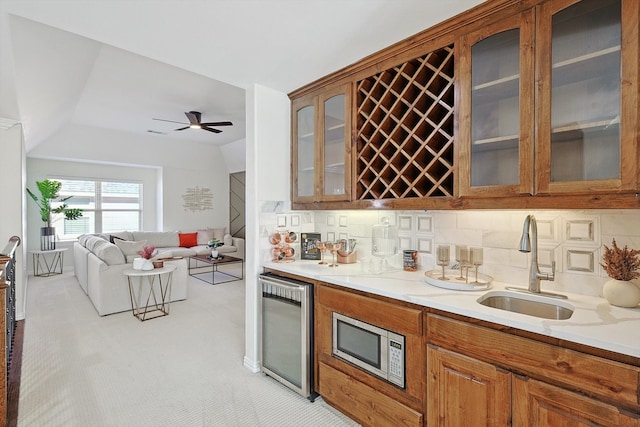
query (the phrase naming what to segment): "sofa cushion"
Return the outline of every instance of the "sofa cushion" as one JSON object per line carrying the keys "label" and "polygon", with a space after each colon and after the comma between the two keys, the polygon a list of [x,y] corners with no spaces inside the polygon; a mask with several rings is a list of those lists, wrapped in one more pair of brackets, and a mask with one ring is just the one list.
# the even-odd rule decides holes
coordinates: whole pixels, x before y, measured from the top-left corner
{"label": "sofa cushion", "polygon": [[[198,246],[190,248],[182,247],[177,247],[171,248],[171,252],[174,258],[175,257],[188,257],[196,255],[197,253],[195,249],[200,247]],[[210,249],[208,251],[210,254]]]}
{"label": "sofa cushion", "polygon": [[233,246],[233,239],[231,235],[229,234],[225,234],[223,240],[224,247],[225,246]]}
{"label": "sofa cushion", "polygon": [[155,246],[156,248],[169,247],[179,247],[179,241],[178,232],[176,231],[159,232],[153,231],[135,231],[131,233],[133,238],[132,240],[140,241],[143,240],[147,240],[147,244]]}
{"label": "sofa cushion", "polygon": [[82,238],[83,239],[78,241],[90,251],[95,253],[95,251],[96,245],[100,245],[102,242],[106,242],[108,240],[103,239],[103,238],[96,235],[95,235],[87,234],[89,235],[85,235],[81,236]]}
{"label": "sofa cushion", "polygon": [[208,228],[207,230],[211,232],[213,234],[213,238],[215,238],[219,240],[219,241],[223,241],[226,229],[227,228]]}
{"label": "sofa cushion", "polygon": [[214,237],[213,233],[213,229],[200,229],[198,230],[197,231],[197,244],[200,245],[207,245],[210,240]]}
{"label": "sofa cushion", "polygon": [[124,255],[122,251],[115,245],[101,238],[100,241],[96,241],[92,251],[96,256],[102,260],[108,265],[115,265],[124,264],[126,260]]}
{"label": "sofa cushion", "polygon": [[197,239],[197,232],[192,232],[194,233],[179,233],[179,239],[180,243],[179,246],[188,248],[199,245],[198,244]]}
{"label": "sofa cushion", "polygon": [[132,262],[134,258],[139,257],[138,252],[142,250],[147,244],[146,240],[139,241],[135,241],[115,240],[115,245],[119,248],[126,259],[127,263]]}

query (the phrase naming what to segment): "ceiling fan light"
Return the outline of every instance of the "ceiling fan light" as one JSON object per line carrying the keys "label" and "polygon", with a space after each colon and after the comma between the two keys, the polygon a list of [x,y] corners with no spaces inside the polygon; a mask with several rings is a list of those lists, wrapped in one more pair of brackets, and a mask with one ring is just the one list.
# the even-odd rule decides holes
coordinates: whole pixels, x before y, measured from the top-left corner
{"label": "ceiling fan light", "polygon": [[193,129],[200,129],[202,128],[200,124],[191,124],[189,127]]}

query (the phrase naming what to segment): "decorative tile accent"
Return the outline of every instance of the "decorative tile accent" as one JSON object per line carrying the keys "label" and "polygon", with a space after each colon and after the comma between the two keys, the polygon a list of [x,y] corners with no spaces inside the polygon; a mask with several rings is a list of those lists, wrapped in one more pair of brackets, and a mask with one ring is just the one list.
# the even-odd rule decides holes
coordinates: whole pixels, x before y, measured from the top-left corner
{"label": "decorative tile accent", "polygon": [[327,226],[335,226],[335,216],[331,215],[328,215],[327,218]]}
{"label": "decorative tile accent", "polygon": [[422,238],[418,237],[417,240],[417,251],[422,253],[433,254],[433,239],[429,238]]}
{"label": "decorative tile accent", "polygon": [[547,240],[556,242],[560,244],[559,240],[556,226],[556,222],[554,219],[536,218],[538,234],[538,238],[542,240]]}
{"label": "decorative tile accent", "polygon": [[400,236],[399,239],[399,246],[401,250],[406,250],[413,249],[413,239],[410,237],[406,237]]}
{"label": "decorative tile accent", "polygon": [[276,218],[277,227],[286,227],[287,222],[286,219],[286,215],[277,215]]}
{"label": "decorative tile accent", "polygon": [[595,233],[595,221],[590,219],[583,220],[567,220],[565,230],[566,236],[566,240],[572,241],[591,242],[595,241],[594,237]]}
{"label": "decorative tile accent", "polygon": [[300,216],[298,215],[291,215],[291,225],[292,227],[296,227],[300,226]]}
{"label": "decorative tile accent", "polygon": [[327,232],[327,241],[332,242],[334,242],[336,240],[335,237],[335,232]]}
{"label": "decorative tile accent", "polygon": [[339,218],[339,227],[347,227],[348,223],[348,217],[345,215],[340,215]]}
{"label": "decorative tile accent", "polygon": [[578,272],[595,273],[595,255],[594,251],[573,249],[566,249],[565,258],[566,262],[565,267],[565,272]]}
{"label": "decorative tile accent", "polygon": [[433,231],[433,218],[430,216],[418,216],[417,219],[417,232],[428,233],[432,233]]}
{"label": "decorative tile accent", "polygon": [[538,247],[538,262],[539,266],[550,270],[552,267],[552,263],[555,259],[555,250],[552,248],[547,248],[549,249]]}
{"label": "decorative tile accent", "polygon": [[412,220],[413,220],[412,216],[408,216],[400,215],[398,217],[398,229],[401,231],[411,231],[412,229]]}
{"label": "decorative tile accent", "polygon": [[348,239],[348,234],[346,233],[339,233],[338,238],[338,240],[347,239]]}

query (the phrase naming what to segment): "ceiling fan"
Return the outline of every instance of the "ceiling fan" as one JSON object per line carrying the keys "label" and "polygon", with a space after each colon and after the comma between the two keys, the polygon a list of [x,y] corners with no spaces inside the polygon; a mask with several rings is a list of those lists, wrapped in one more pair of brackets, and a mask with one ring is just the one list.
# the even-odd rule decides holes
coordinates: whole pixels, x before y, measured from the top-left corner
{"label": "ceiling fan", "polygon": [[205,123],[201,122],[201,113],[196,111],[190,111],[185,113],[189,121],[189,123],[180,122],[169,120],[153,118],[153,120],[163,121],[188,125],[174,130],[179,131],[185,130],[190,128],[195,129],[201,129],[206,130],[210,132],[217,133],[221,133],[222,131],[218,129],[213,128],[210,126],[233,126],[232,122],[228,121],[220,122],[207,122]]}

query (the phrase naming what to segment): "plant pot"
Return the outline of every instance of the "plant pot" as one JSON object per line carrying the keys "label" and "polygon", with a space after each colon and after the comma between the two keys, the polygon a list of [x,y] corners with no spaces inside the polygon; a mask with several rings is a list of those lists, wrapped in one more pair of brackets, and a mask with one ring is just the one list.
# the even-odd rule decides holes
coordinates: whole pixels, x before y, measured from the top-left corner
{"label": "plant pot", "polygon": [[622,307],[631,308],[636,307],[640,302],[640,287],[633,282],[611,279],[604,284],[603,289],[603,295],[611,305]]}
{"label": "plant pot", "polygon": [[142,266],[145,260],[144,258],[138,257],[136,258],[134,258],[132,268],[136,270],[142,270]]}
{"label": "plant pot", "polygon": [[212,249],[211,254],[212,258],[218,258],[219,254],[217,249]]}
{"label": "plant pot", "polygon": [[154,268],[153,263],[151,260],[145,259],[144,260],[142,264],[141,270],[146,270],[144,271],[153,270]]}
{"label": "plant pot", "polygon": [[41,250],[45,251],[50,250],[55,250],[55,227],[41,227],[40,237],[41,243]]}

